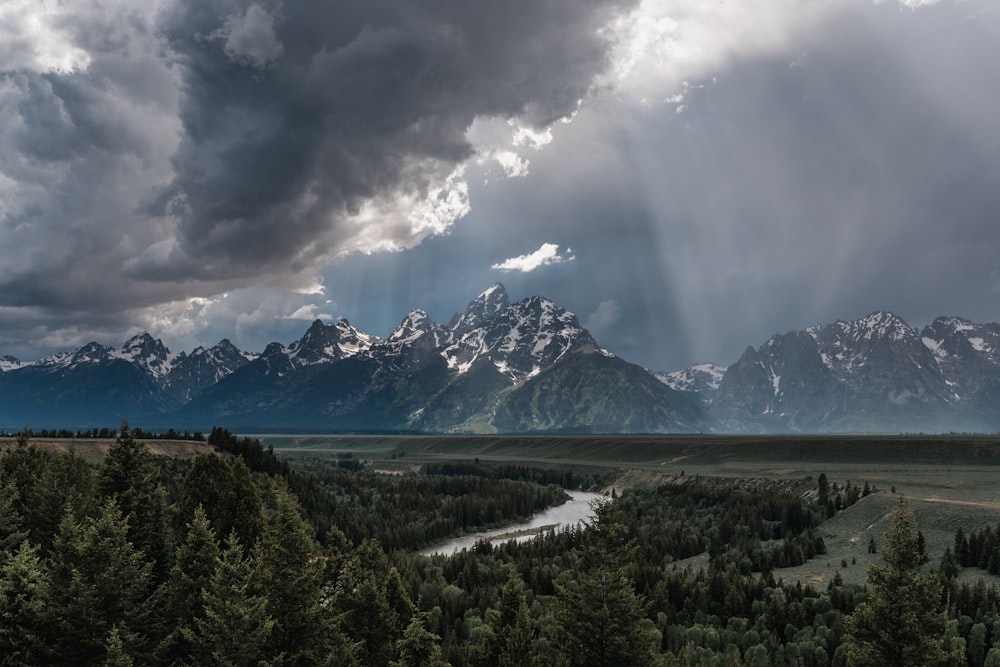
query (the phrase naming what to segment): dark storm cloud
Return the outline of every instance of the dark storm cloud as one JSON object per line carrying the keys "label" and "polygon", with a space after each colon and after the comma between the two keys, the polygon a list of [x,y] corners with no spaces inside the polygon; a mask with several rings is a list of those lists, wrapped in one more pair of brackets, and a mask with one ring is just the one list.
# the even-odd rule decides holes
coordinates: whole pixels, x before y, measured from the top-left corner
{"label": "dark storm cloud", "polygon": [[162,213],[180,218],[176,243],[160,246],[130,265],[134,275],[160,280],[176,278],[179,272],[211,278],[251,275],[277,267],[299,268],[346,250],[408,247],[428,233],[399,215],[352,221],[368,202],[428,193],[473,153],[465,134],[476,117],[516,118],[539,127],[571,113],[607,62],[608,43],[598,29],[630,3],[561,0],[484,3],[426,1],[401,3],[364,1],[326,4],[295,2],[261,6],[206,1],[180,3],[166,16],[163,26],[182,73],[183,138],[174,159],[175,178],[161,197]]}
{"label": "dark storm cloud", "polygon": [[[465,137],[475,118],[492,117],[542,127],[571,112],[607,65],[609,42],[599,29],[635,0],[610,2],[557,0],[492,3],[440,2],[234,2],[118,3],[113,11],[85,3],[60,5],[14,0],[0,8],[0,321],[2,350],[48,348],[113,329],[189,327],[187,300],[257,286],[315,292],[321,262],[346,252],[405,248],[444,230],[467,208],[461,183],[453,173],[475,150]],[[438,195],[439,215],[410,216],[427,195]],[[270,294],[257,318],[287,315],[279,298]],[[50,322],[59,335],[39,336],[39,322]],[[294,291],[285,299],[294,309],[302,305]],[[241,313],[222,311],[232,327]]]}

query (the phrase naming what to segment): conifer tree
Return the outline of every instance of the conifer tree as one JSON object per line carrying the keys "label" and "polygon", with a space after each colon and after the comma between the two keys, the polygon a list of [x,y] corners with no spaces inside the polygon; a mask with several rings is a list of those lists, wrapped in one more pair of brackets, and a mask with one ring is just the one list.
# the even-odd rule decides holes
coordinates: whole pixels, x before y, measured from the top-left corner
{"label": "conifer tree", "polygon": [[234,667],[248,665],[263,667],[274,664],[282,664],[283,655],[272,648],[271,636],[276,626],[275,620],[267,612],[267,599],[251,591],[252,566],[244,557],[244,552],[235,534],[231,532],[211,580],[199,597],[203,613],[194,619],[192,628],[183,631],[191,650],[190,656],[192,664]]}
{"label": "conifer tree", "polygon": [[847,620],[847,629],[852,638],[848,651],[848,665],[860,667],[914,667],[962,664],[964,657],[945,652],[944,643],[947,617],[941,609],[941,586],[939,578],[932,573],[923,573],[923,556],[919,549],[916,523],[905,499],[901,497],[894,514],[894,525],[885,533],[881,553],[884,565],[872,565],[868,570],[868,596]]}
{"label": "conifer tree", "polygon": [[135,440],[139,430],[129,430],[128,422],[123,420],[118,437],[109,450],[98,472],[98,490],[103,498],[114,500],[129,524],[129,539],[136,547],[144,552],[154,565],[152,573],[155,581],[160,582],[165,578],[169,569],[171,552],[165,510],[165,494],[158,482],[158,473],[151,454],[144,444]]}
{"label": "conifer tree", "polygon": [[395,658],[396,643],[402,636],[405,622],[412,617],[413,607],[404,590],[397,570],[391,566],[378,543],[372,540],[365,540],[347,559],[335,585],[333,604],[341,619],[341,626],[345,634],[351,639],[358,642],[358,656],[363,664],[387,664]]}
{"label": "conifer tree", "polygon": [[78,521],[71,511],[65,515],[55,540],[51,559],[51,573],[44,597],[51,622],[47,624],[48,641],[54,660],[60,664],[99,664],[106,654],[105,642],[112,627],[128,621],[138,627],[144,626],[143,603],[151,593],[151,566],[127,538],[128,525],[114,501],[107,501],[102,507],[98,516]]}
{"label": "conifer tree", "polygon": [[645,618],[645,600],[635,592],[625,568],[635,552],[634,544],[625,542],[623,526],[615,520],[613,506],[609,501],[595,504],[595,518],[584,532],[584,544],[575,573],[564,576],[556,584],[556,615],[561,631],[560,641],[562,653],[569,665],[584,667],[610,667],[616,665],[642,666],[655,664],[659,635],[651,621]]}
{"label": "conifer tree", "polygon": [[24,524],[23,518],[15,505],[17,492],[12,482],[0,479],[0,558],[6,553],[14,551],[28,536],[28,531],[21,529]]}
{"label": "conifer tree", "polygon": [[335,629],[325,622],[326,614],[321,605],[322,596],[323,568],[311,528],[302,517],[299,505],[281,480],[272,480],[267,491],[264,528],[261,537],[253,552],[254,568],[254,593],[266,598],[268,614],[275,619],[276,625],[272,633],[273,654],[284,654],[287,665],[317,665],[329,654],[331,642],[337,645]]}
{"label": "conifer tree", "polygon": [[168,578],[159,592],[160,623],[159,634],[161,638],[156,653],[166,662],[174,656],[191,654],[192,649],[184,633],[191,631],[196,621],[204,616],[204,608],[202,602],[202,591],[210,586],[219,565],[219,555],[214,532],[203,509],[199,506],[195,510],[184,540],[177,548],[176,557]]}
{"label": "conifer tree", "polygon": [[531,663],[533,631],[524,591],[523,582],[512,567],[508,575],[508,580],[500,587],[496,613],[497,617],[494,630],[495,636],[491,650],[491,663],[504,667],[514,667]]}
{"label": "conifer tree", "polygon": [[194,460],[185,478],[177,514],[178,524],[182,526],[191,520],[196,507],[202,506],[209,518],[219,540],[223,540],[234,529],[246,549],[252,549],[261,535],[262,511],[260,494],[242,457],[236,457],[229,463],[221,456],[214,454],[199,454]]}
{"label": "conifer tree", "polygon": [[425,614],[415,613],[405,631],[402,638],[397,641],[396,650],[399,657],[391,663],[392,667],[444,667],[449,664],[442,658],[440,644],[440,637],[428,631],[425,626]]}
{"label": "conifer tree", "polygon": [[102,667],[133,667],[134,661],[125,649],[118,626],[114,625],[109,633],[106,643],[106,656],[102,663]]}
{"label": "conifer tree", "polygon": [[44,593],[47,583],[47,575],[35,548],[25,542],[0,563],[0,653],[0,667],[41,664],[44,653],[44,626],[49,620],[46,616]]}

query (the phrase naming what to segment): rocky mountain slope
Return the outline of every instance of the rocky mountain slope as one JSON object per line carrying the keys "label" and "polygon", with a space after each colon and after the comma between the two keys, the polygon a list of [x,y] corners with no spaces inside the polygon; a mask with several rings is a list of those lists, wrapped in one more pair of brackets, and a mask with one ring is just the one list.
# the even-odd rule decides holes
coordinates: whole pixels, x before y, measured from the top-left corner
{"label": "rocky mountain slope", "polygon": [[736,363],[727,368],[711,401],[710,415],[716,430],[736,432],[822,432],[997,431],[1000,424],[1000,325],[977,325],[957,317],[941,317],[920,331],[892,313],[879,311],[858,319],[775,335],[758,348],[749,347]]}

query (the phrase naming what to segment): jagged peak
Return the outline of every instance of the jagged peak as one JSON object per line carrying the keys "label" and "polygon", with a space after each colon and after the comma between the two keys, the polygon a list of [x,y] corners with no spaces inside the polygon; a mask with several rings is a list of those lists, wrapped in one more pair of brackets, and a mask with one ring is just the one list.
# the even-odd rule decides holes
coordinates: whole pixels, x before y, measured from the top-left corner
{"label": "jagged peak", "polygon": [[4,372],[16,369],[26,365],[17,358],[10,355],[5,355],[0,358],[0,372]]}
{"label": "jagged peak", "polygon": [[499,282],[495,282],[495,283],[478,295],[476,300],[482,300],[499,299],[504,300],[508,299],[508,295],[506,289],[503,284]]}
{"label": "jagged peak", "polygon": [[898,341],[916,336],[917,332],[908,325],[905,320],[891,311],[877,310],[857,319],[848,321],[838,320],[833,326],[837,328],[844,333],[860,339],[875,340],[887,339]]}
{"label": "jagged peak", "polygon": [[930,325],[933,329],[939,326],[948,328],[955,332],[970,331],[975,329],[979,326],[967,319],[957,316],[938,316]]}
{"label": "jagged peak", "polygon": [[449,323],[448,328],[458,337],[500,315],[509,307],[510,303],[508,293],[502,284],[497,282],[469,302],[462,314],[456,314]]}
{"label": "jagged peak", "polygon": [[432,331],[437,327],[436,323],[432,320],[426,312],[420,309],[413,309],[402,319],[400,323],[387,339],[388,342],[395,342],[409,339],[415,335]]}

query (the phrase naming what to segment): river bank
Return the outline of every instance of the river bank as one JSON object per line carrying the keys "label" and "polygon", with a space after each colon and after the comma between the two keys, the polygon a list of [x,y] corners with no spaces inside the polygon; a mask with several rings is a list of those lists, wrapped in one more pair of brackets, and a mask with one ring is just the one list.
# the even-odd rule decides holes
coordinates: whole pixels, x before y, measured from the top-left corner
{"label": "river bank", "polygon": [[602,494],[579,491],[567,491],[571,498],[567,502],[550,508],[532,516],[530,520],[479,533],[472,533],[423,549],[419,553],[423,555],[451,555],[463,549],[471,548],[480,540],[492,541],[527,540],[544,531],[578,523],[589,519],[593,514],[591,504],[594,500],[601,498]]}

